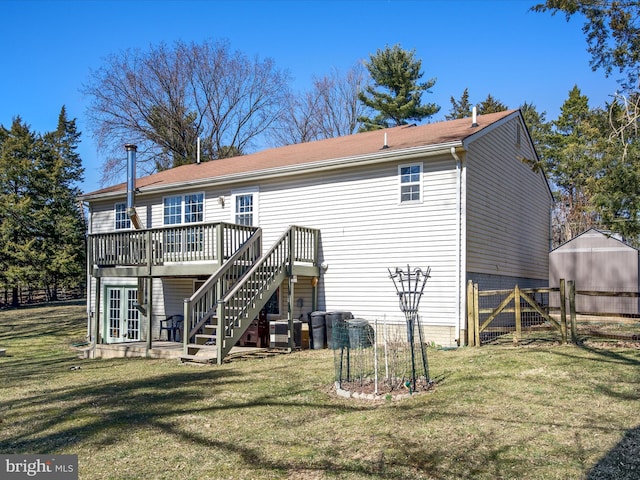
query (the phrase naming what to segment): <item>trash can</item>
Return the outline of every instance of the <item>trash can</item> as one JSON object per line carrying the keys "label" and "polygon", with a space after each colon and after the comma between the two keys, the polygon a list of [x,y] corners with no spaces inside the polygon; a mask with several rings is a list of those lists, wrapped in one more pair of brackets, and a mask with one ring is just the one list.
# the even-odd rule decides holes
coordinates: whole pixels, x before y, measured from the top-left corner
{"label": "trash can", "polygon": [[328,312],[325,317],[326,321],[326,335],[328,348],[335,349],[343,348],[349,346],[348,334],[346,320],[353,318],[352,312],[340,311]]}
{"label": "trash can", "polygon": [[312,349],[322,349],[325,347],[326,339],[326,312],[322,311],[317,311],[309,313],[309,328],[310,334],[309,336]]}
{"label": "trash can", "polygon": [[357,318],[347,320],[348,336],[350,349],[367,348],[371,346],[374,339],[374,331],[367,319]]}

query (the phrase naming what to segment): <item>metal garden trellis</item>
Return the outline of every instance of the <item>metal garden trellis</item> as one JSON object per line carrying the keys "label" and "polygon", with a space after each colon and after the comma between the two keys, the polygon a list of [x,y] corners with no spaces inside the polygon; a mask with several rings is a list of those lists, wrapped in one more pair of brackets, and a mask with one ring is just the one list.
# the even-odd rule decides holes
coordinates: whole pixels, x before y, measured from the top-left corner
{"label": "metal garden trellis", "polygon": [[425,271],[420,268],[414,268],[412,271],[408,264],[406,271],[396,267],[394,272],[388,267],[389,275],[393,282],[399,298],[399,302],[400,310],[404,313],[407,327],[407,339],[410,345],[411,359],[411,381],[414,392],[416,389],[416,363],[414,341],[414,333],[417,326],[422,361],[426,379],[429,384],[430,380],[425,342],[423,341],[418,312],[420,301],[426,285],[427,280],[430,276],[431,267],[427,267]]}

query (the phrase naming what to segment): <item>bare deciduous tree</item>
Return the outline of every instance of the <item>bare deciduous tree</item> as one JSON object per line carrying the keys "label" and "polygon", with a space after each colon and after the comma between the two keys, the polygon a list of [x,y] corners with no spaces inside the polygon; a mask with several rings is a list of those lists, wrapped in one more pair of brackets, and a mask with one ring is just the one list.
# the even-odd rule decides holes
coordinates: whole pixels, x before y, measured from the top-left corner
{"label": "bare deciduous tree", "polygon": [[288,93],[289,75],[277,68],[271,59],[248,58],[245,54],[231,50],[228,42],[206,42],[201,44],[177,42],[172,46],[161,44],[146,51],[129,50],[110,56],[101,68],[93,72],[83,90],[92,100],[89,109],[90,126],[101,150],[107,154],[102,179],[103,183],[121,175],[125,168],[126,159],[122,154],[122,144],[135,142],[138,146],[138,162],[144,174],[195,161],[197,138],[201,138],[201,159],[205,161],[248,151],[257,137],[268,131],[283,111]]}
{"label": "bare deciduous tree", "polygon": [[278,122],[278,128],[274,129],[271,136],[274,145],[284,145],[304,142],[347,135],[354,133],[359,129],[360,125],[358,118],[364,115],[367,109],[359,100],[358,96],[368,81],[366,71],[362,63],[358,63],[343,75],[339,70],[335,69],[329,74],[322,77],[314,77],[312,89],[299,96],[290,95],[287,108],[283,113]]}

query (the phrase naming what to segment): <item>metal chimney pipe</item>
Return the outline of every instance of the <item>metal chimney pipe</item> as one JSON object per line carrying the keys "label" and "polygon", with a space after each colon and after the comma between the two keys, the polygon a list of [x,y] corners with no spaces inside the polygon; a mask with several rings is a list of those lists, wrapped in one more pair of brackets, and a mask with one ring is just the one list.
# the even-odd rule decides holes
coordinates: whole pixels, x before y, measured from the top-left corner
{"label": "metal chimney pipe", "polygon": [[125,144],[125,148],[127,152],[127,213],[130,218],[134,213],[134,205],[136,170],[136,156],[137,146],[133,144]]}

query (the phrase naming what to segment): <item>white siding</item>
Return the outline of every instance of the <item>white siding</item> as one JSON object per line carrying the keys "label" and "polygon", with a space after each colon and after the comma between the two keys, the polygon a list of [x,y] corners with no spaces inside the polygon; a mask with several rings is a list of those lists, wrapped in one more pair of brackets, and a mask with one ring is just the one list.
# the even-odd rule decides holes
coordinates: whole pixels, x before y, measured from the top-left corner
{"label": "white siding", "polygon": [[522,162],[522,158],[534,159],[535,155],[523,130],[521,146],[515,145],[518,117],[507,122],[499,128],[495,128],[470,144],[466,158],[466,184],[467,272],[501,276],[540,279],[548,279],[549,225],[549,216],[551,200],[546,182],[542,174],[534,173],[529,166]]}
{"label": "white siding", "polygon": [[386,268],[405,267],[432,267],[432,278],[428,281],[421,307],[422,317],[429,323],[455,326],[456,281],[455,276],[456,254],[456,220],[455,165],[452,159],[425,160],[423,164],[424,178],[423,203],[398,204],[398,163],[300,178],[295,181],[273,181],[260,184],[260,210],[261,226],[264,230],[264,241],[266,249],[292,224],[316,228],[321,232],[320,251],[321,261],[329,265],[319,284],[319,310],[347,310],[359,317],[403,321],[394,287]]}

